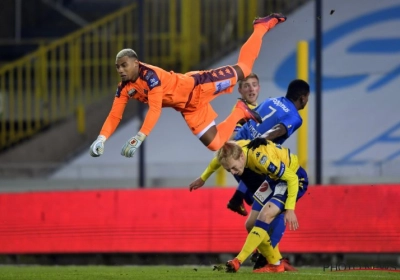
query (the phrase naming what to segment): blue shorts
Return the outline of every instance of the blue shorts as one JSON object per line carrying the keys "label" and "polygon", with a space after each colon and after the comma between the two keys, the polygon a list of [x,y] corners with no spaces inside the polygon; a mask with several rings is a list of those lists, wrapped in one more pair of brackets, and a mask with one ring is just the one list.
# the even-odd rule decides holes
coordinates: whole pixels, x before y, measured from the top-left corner
{"label": "blue shorts", "polygon": [[[285,203],[287,199],[287,185],[286,181],[280,180],[273,180],[269,178],[258,188],[254,195],[254,202],[252,206],[252,210],[260,212],[262,208],[268,201],[278,206],[281,211],[284,211]],[[300,199],[304,195],[307,190],[308,186],[308,177],[306,171],[300,166],[296,173],[299,179],[299,189],[296,201]]]}

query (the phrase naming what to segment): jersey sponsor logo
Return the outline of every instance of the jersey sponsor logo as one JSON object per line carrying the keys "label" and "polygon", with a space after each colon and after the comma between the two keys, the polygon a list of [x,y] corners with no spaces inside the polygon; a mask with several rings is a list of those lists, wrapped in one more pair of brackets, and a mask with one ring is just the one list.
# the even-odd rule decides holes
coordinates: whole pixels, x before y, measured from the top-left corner
{"label": "jersey sponsor logo", "polygon": [[155,78],[151,78],[148,83],[149,88],[152,89],[158,85],[159,85],[159,80]]}
{"label": "jersey sponsor logo", "polygon": [[274,173],[275,173],[276,169],[277,171],[277,166],[276,166],[272,163],[270,163],[267,169],[269,172]]}
{"label": "jersey sponsor logo", "polygon": [[217,82],[216,85],[216,92],[213,94],[217,94],[222,91],[226,89],[231,86],[231,81],[229,80],[224,80],[226,81]]}
{"label": "jersey sponsor logo", "polygon": [[282,102],[275,98],[272,98],[272,102],[277,106],[283,109],[284,112],[288,113],[290,110],[290,109],[286,107],[286,105],[282,103]]}
{"label": "jersey sponsor logo", "polygon": [[263,204],[268,200],[270,196],[273,192],[267,181],[264,181],[254,194],[254,196],[259,202]]}
{"label": "jersey sponsor logo", "polygon": [[128,91],[128,93],[129,97],[133,97],[136,93],[137,92],[136,89],[132,89]]}
{"label": "jersey sponsor logo", "polygon": [[259,188],[259,191],[262,192],[263,192],[267,191],[269,187],[269,183],[266,181],[265,180]]}
{"label": "jersey sponsor logo", "polygon": [[263,155],[260,160],[259,162],[262,166],[263,165],[266,163],[267,159],[268,158],[264,155]]}

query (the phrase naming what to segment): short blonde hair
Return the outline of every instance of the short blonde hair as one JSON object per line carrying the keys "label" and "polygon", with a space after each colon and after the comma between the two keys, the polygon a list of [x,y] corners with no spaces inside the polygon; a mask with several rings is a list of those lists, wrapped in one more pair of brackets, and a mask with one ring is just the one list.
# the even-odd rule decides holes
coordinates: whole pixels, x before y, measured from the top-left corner
{"label": "short blonde hair", "polygon": [[223,165],[229,158],[233,158],[234,160],[238,160],[243,151],[241,147],[235,142],[233,141],[228,141],[217,151],[216,156],[218,161]]}
{"label": "short blonde hair", "polygon": [[239,88],[242,88],[243,83],[247,81],[248,79],[253,78],[255,78],[259,83],[259,79],[257,75],[253,72],[251,73],[246,77],[242,80],[239,80],[238,83]]}
{"label": "short blonde hair", "polygon": [[130,57],[128,58],[133,58],[138,59],[138,57],[135,51],[131,49],[122,49],[121,52],[120,50],[116,56],[116,60],[117,60],[125,56]]}

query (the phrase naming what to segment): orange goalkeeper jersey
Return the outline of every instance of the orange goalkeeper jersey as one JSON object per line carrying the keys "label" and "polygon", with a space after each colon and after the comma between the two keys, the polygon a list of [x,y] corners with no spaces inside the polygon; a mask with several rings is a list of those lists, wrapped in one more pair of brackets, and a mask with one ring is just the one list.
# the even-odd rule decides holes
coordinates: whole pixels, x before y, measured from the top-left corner
{"label": "orange goalkeeper jersey", "polygon": [[186,108],[190,107],[192,99],[191,93],[195,85],[195,79],[187,74],[175,73],[166,71],[158,67],[139,62],[139,78],[134,82],[121,82],[118,86],[115,98],[110,112],[101,130],[100,134],[109,138],[116,128],[122,118],[123,113],[127,103],[130,98],[136,99],[149,105],[149,110],[140,131],[146,135],[150,133],[160,117],[162,107],[172,107],[178,111],[182,111]]}

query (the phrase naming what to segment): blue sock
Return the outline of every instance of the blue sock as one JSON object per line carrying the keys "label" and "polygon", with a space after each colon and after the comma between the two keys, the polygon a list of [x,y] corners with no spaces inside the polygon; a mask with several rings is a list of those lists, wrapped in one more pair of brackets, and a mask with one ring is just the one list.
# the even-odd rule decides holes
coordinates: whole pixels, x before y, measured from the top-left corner
{"label": "blue sock", "polygon": [[242,182],[244,181],[240,181],[238,186],[237,189],[239,191],[243,193],[244,194],[246,193],[248,189],[247,190],[247,186]]}
{"label": "blue sock", "polygon": [[284,214],[280,214],[271,222],[270,227],[270,232],[267,233],[269,233],[272,247],[274,247],[279,243],[283,236],[286,227],[284,223]]}
{"label": "blue sock", "polygon": [[244,198],[244,199],[247,205],[248,204],[250,206],[252,205],[254,201],[253,195],[249,190],[245,193]]}

